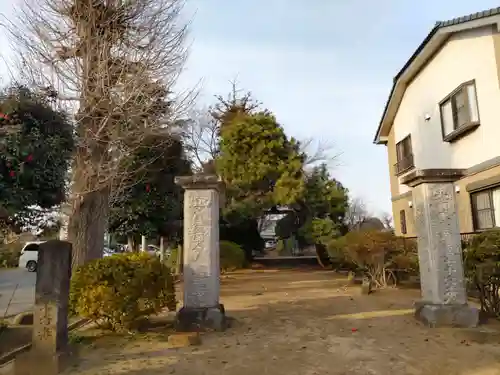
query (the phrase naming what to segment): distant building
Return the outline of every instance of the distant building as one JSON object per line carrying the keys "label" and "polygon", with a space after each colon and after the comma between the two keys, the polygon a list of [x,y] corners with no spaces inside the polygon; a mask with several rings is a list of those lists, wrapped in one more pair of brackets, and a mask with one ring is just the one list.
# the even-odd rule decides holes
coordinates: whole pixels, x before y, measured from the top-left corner
{"label": "distant building", "polygon": [[277,207],[269,213],[264,215],[259,220],[259,224],[260,234],[263,239],[276,239],[275,230],[277,222],[283,218],[291,210],[285,206],[283,207]]}

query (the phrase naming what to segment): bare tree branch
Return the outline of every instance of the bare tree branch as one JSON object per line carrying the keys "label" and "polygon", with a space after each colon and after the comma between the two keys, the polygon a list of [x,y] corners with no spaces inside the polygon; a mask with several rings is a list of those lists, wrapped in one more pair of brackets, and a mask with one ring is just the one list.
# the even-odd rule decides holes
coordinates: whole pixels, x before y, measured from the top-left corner
{"label": "bare tree branch", "polygon": [[364,223],[372,216],[368,212],[366,205],[361,198],[352,198],[349,202],[347,211],[345,217],[347,227],[351,230],[359,230]]}
{"label": "bare tree branch", "polygon": [[201,171],[205,163],[216,158],[218,152],[219,132],[219,124],[210,114],[210,109],[203,109],[201,110],[193,110],[190,115],[188,120],[185,125],[184,130],[184,136],[187,144],[188,152],[191,158],[195,163],[194,168]]}
{"label": "bare tree branch", "polygon": [[[134,178],[139,172],[128,162],[130,155],[141,150],[146,140],[173,131],[178,133],[181,119],[192,102],[193,92],[188,92],[174,97],[173,89],[187,56],[185,45],[188,25],[181,17],[184,0],[25,0],[17,20],[9,26],[10,34],[17,48],[24,79],[56,100],[57,104],[72,110],[75,115],[75,128],[77,144],[72,171],[71,198],[72,209],[69,232],[79,263],[100,256],[110,200],[128,186],[137,183]],[[148,168],[147,163],[139,168]]]}
{"label": "bare tree branch", "polygon": [[381,220],[387,230],[393,230],[394,228],[393,218],[391,214],[387,212],[385,212],[381,214]]}
{"label": "bare tree branch", "polygon": [[334,152],[335,146],[328,142],[319,140],[319,141],[312,138],[301,139],[299,143],[300,145],[300,151],[306,155],[306,159],[304,164],[306,168],[308,167],[312,167],[318,164],[325,163],[329,168],[335,167],[339,165],[339,159],[342,153]]}

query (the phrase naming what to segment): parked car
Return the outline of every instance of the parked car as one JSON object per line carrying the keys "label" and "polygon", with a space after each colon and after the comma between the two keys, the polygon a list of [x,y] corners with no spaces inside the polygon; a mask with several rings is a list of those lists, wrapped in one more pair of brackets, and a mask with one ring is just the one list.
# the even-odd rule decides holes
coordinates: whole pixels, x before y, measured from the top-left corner
{"label": "parked car", "polygon": [[109,248],[105,246],[103,250],[103,257],[105,257],[113,255],[119,253],[119,252],[113,249]]}
{"label": "parked car", "polygon": [[39,245],[45,241],[41,241],[39,242],[27,242],[22,249],[20,254],[19,263],[19,268],[26,268],[30,272],[34,272],[37,270],[38,256]]}
{"label": "parked car", "polygon": [[160,248],[158,246],[152,245],[147,245],[147,250],[146,250],[149,254],[154,255],[160,256]]}
{"label": "parked car", "polygon": [[[38,255],[39,245],[45,241],[41,241],[39,242],[27,242],[21,251],[19,262],[19,268],[26,268],[30,272],[36,272],[38,263]],[[103,253],[103,257],[107,257],[120,252],[121,251],[114,250],[104,246]]]}
{"label": "parked car", "polygon": [[277,243],[276,242],[275,240],[267,240],[265,243],[265,248],[268,249],[275,247]]}

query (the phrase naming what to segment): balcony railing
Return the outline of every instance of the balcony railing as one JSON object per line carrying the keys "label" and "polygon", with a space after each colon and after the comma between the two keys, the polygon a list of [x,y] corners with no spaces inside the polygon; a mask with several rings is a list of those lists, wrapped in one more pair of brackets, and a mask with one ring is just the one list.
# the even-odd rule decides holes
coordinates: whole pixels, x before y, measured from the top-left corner
{"label": "balcony railing", "polygon": [[395,171],[396,175],[402,174],[404,172],[414,167],[414,158],[413,154],[409,154],[397,162],[394,166]]}

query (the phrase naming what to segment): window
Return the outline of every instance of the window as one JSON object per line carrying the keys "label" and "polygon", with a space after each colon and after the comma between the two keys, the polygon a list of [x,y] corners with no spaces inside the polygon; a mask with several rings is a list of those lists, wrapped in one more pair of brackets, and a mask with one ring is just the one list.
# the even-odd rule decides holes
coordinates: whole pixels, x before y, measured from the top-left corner
{"label": "window", "polygon": [[401,233],[403,234],[407,234],[406,216],[406,212],[404,209],[400,211],[400,223]]}
{"label": "window", "polygon": [[466,132],[476,128],[479,124],[479,117],[475,81],[470,81],[461,85],[442,101],[441,100],[440,106],[443,140],[450,142]]}
{"label": "window", "polygon": [[24,247],[23,252],[38,251],[39,249],[39,244],[33,243],[31,244],[29,244]]}
{"label": "window", "polygon": [[396,150],[397,162],[395,165],[395,171],[396,175],[402,174],[404,172],[414,167],[414,163],[413,156],[411,140],[411,135],[408,135],[402,140],[396,144]]}
{"label": "window", "polygon": [[500,187],[495,187],[497,188],[482,191],[471,194],[472,208],[474,226],[476,230],[489,229],[500,226]]}

